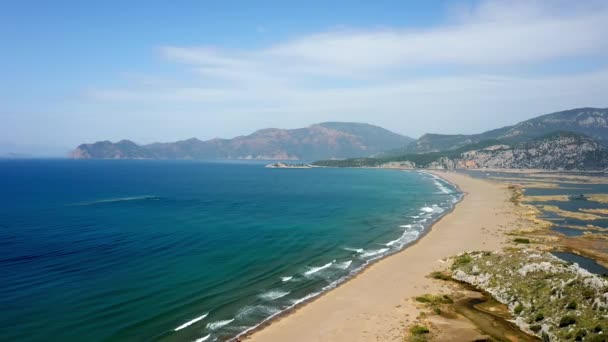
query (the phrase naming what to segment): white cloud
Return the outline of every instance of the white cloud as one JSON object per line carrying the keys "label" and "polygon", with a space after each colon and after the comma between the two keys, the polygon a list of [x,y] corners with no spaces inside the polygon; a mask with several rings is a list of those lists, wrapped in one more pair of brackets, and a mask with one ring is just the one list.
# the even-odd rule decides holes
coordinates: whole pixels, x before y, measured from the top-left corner
{"label": "white cloud", "polygon": [[507,124],[549,111],[579,106],[606,106],[605,95],[608,91],[608,66],[604,63],[598,70],[575,74],[556,71],[552,73],[511,75],[510,70],[521,68],[532,70],[537,66],[581,58],[603,58],[608,54],[608,7],[605,2],[587,3],[526,1],[510,2],[485,1],[475,8],[455,10],[452,20],[441,26],[423,29],[399,28],[364,29],[342,29],[302,36],[257,49],[231,50],[216,46],[163,46],[158,50],[168,62],[181,63],[197,80],[166,86],[135,85],[122,89],[98,89],[88,92],[89,96],[104,102],[153,105],[156,110],[169,110],[178,104],[194,115],[207,116],[222,114],[227,122],[242,120],[251,124],[252,116],[261,122],[276,122],[275,126],[296,126],[324,120],[367,121],[418,136],[426,131],[470,133]]}
{"label": "white cloud", "polygon": [[345,74],[360,72],[376,72],[388,69],[438,65],[503,65],[538,62],[567,57],[586,56],[596,54],[605,55],[608,50],[608,6],[588,7],[584,11],[575,4],[571,11],[554,11],[550,1],[543,6],[534,1],[512,2],[484,2],[457,22],[429,29],[414,29],[402,28],[367,30],[339,30],[303,36],[265,48],[243,51],[228,51],[212,47],[161,47],[164,56],[174,61],[198,64],[209,67],[264,70],[277,73],[300,71],[303,75],[312,71]]}

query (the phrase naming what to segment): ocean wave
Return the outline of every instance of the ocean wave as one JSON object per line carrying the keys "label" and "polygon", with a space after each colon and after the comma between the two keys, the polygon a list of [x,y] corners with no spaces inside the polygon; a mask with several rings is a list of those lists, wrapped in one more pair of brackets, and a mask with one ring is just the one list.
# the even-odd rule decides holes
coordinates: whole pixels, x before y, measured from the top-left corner
{"label": "ocean wave", "polygon": [[174,331],[178,331],[187,327],[203,319],[208,316],[208,313],[206,313],[189,321],[185,323],[174,329]]}
{"label": "ocean wave", "polygon": [[234,319],[230,319],[228,320],[223,320],[210,323],[207,324],[207,329],[212,330],[216,330],[225,326],[229,324],[234,321]]}
{"label": "ocean wave", "polygon": [[434,177],[434,183],[439,189],[442,193],[446,194],[450,194],[453,192],[448,189],[448,188],[443,185],[441,181],[439,181],[437,177]]}
{"label": "ocean wave", "polygon": [[287,282],[293,279],[293,276],[284,276],[286,277],[281,277],[282,282]]}
{"label": "ocean wave", "polygon": [[432,209],[433,207],[433,212],[436,213],[442,213],[446,210],[445,209],[435,204],[433,204]]}
{"label": "ocean wave", "polygon": [[[412,225],[404,225],[400,228],[405,228],[401,237],[384,245],[388,247],[376,250],[366,250],[362,248],[356,248],[346,247],[342,249],[357,253],[362,257],[368,256],[361,265],[349,270],[348,274],[343,276],[324,287],[318,291],[306,295],[298,299],[293,299],[289,301],[290,305],[274,312],[258,323],[241,331],[235,338],[239,338],[246,335],[253,330],[272,320],[283,312],[290,310],[300,304],[308,301],[339,285],[368,266],[374,260],[379,258],[387,252],[399,250],[406,244],[417,239],[424,227],[423,223],[431,219],[431,221],[434,213],[441,213],[446,210],[436,205],[433,205],[417,215],[411,217],[415,219],[423,218]],[[317,272],[322,268],[330,267],[335,261],[320,267],[312,268],[306,273]],[[462,197],[458,192],[454,192],[452,202],[457,203]],[[344,263],[336,263],[336,267]],[[281,277],[284,279],[289,277]]]}
{"label": "ocean wave", "polygon": [[333,261],[326,264],[322,266],[316,267],[309,267],[309,270],[304,273],[305,276],[311,275],[318,272],[328,268],[332,266],[335,261],[334,259]]}
{"label": "ocean wave", "polygon": [[390,249],[388,248],[382,248],[382,249],[367,251],[361,253],[361,257],[365,258],[382,254],[388,251]]}
{"label": "ocean wave", "polygon": [[429,206],[422,207],[420,210],[424,213],[429,214],[438,213],[442,213],[446,210],[436,204],[432,204],[429,208]]}
{"label": "ocean wave", "polygon": [[259,297],[264,300],[275,300],[283,297],[289,294],[290,292],[288,291],[273,290],[269,291],[260,295]]}
{"label": "ocean wave", "polygon": [[415,240],[416,240],[419,235],[419,232],[415,230],[405,230],[401,236],[397,239],[391,241],[385,244],[385,246],[390,247],[397,244],[400,248],[401,247],[406,244]]}
{"label": "ocean wave", "polygon": [[401,228],[412,228],[412,224],[406,224],[404,225],[400,225]]}
{"label": "ocean wave", "polygon": [[444,184],[446,181],[440,177],[428,172],[423,171],[419,171],[419,173],[429,176],[433,181],[436,187],[444,194],[451,194],[454,192],[449,189]]}
{"label": "ocean wave", "polygon": [[126,202],[130,201],[149,200],[158,200],[161,198],[157,196],[147,195],[143,195],[145,196],[138,196],[124,197],[105,199],[95,201],[80,203],[76,205],[80,205],[84,206],[88,205],[105,204],[109,203]]}
{"label": "ocean wave", "polygon": [[257,305],[253,306],[246,306],[240,309],[236,314],[235,318],[239,320],[243,320],[249,316],[258,314],[267,315],[272,315],[276,313],[281,311],[280,309],[273,307],[262,305]]}
{"label": "ocean wave", "polygon": [[209,334],[201,338],[195,340],[194,342],[201,342],[205,341],[210,338],[211,335]]}
{"label": "ocean wave", "polygon": [[337,267],[344,270],[348,268],[352,263],[352,260],[350,260],[336,264],[336,268]]}

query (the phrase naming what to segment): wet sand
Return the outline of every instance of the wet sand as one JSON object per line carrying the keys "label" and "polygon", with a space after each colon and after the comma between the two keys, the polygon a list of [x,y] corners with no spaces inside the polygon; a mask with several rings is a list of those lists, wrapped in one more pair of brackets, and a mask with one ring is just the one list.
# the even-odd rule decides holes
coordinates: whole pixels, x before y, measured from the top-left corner
{"label": "wet sand", "polygon": [[505,184],[483,179],[478,179],[459,173],[432,171],[437,175],[457,185],[465,194],[463,200],[456,205],[455,209],[435,224],[428,233],[416,243],[400,252],[379,261],[365,270],[353,279],[282,317],[250,336],[248,341],[403,341],[408,325],[412,323],[420,312],[411,298],[427,293],[446,292],[446,288],[438,282],[427,277],[430,272],[445,267],[443,259],[465,251],[480,250],[500,250],[506,243],[505,231],[516,228],[521,222],[510,200],[510,193]]}

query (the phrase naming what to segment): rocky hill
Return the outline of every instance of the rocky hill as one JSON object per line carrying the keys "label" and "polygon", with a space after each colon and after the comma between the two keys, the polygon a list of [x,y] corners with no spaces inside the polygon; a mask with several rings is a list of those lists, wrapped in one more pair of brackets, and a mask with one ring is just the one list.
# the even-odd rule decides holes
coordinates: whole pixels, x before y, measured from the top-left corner
{"label": "rocky hill", "polygon": [[195,138],[171,143],[158,143],[139,145],[126,139],[115,143],[107,141],[79,145],[71,154],[72,158],[79,159],[256,159],[279,160],[310,160],[369,156],[384,151],[401,147],[411,142],[412,138],[406,137],[376,126],[360,123],[327,122],[303,128],[290,130],[270,128],[257,131],[252,134],[231,139],[215,139],[204,141]]}
{"label": "rocky hill", "polygon": [[588,170],[602,170],[608,168],[608,148],[592,138],[581,134],[569,132],[558,132],[549,134],[523,143],[507,144],[500,140],[489,140],[448,151],[419,154],[410,154],[394,157],[372,158],[358,158],[335,161],[321,161],[314,163],[319,166],[358,167],[368,166],[377,167],[412,168],[452,169],[459,168],[502,168]]}
{"label": "rocky hill", "polygon": [[496,129],[479,134],[467,135],[426,134],[410,144],[400,149],[389,152],[385,155],[397,155],[409,153],[424,153],[456,149],[467,145],[493,139],[500,140],[510,144],[527,141],[553,132],[566,131],[584,134],[597,140],[604,145],[608,145],[608,108],[601,109],[597,108],[580,108],[543,115],[514,125]]}

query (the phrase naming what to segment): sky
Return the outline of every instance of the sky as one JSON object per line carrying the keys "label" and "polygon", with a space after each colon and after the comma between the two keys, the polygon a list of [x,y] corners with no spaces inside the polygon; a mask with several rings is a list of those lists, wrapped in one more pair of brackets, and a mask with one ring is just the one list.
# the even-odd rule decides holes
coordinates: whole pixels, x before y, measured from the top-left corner
{"label": "sky", "polygon": [[542,114],[579,107],[608,107],[608,1],[533,1],[241,1],[53,1],[7,0],[0,3],[0,144],[69,149],[88,141],[130,139],[139,143],[239,136],[267,127],[295,128],[326,121],[368,122],[414,138],[428,132],[473,134],[515,123]]}

